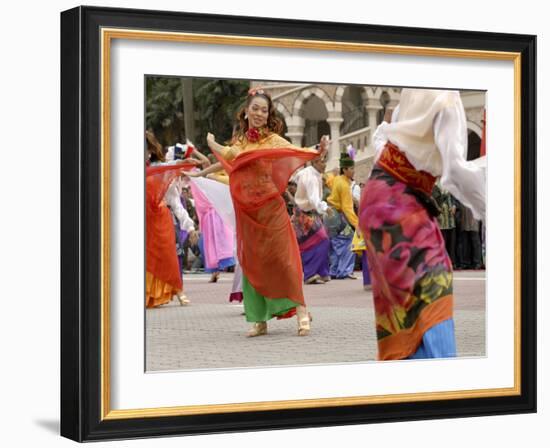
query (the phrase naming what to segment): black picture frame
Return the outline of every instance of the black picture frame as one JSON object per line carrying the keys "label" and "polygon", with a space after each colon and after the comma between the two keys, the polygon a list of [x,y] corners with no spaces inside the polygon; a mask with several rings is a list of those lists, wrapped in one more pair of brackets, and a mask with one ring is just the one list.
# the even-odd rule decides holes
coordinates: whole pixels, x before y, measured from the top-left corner
{"label": "black picture frame", "polygon": [[[291,20],[91,7],[78,7],[61,13],[61,429],[61,435],[77,441],[113,439],[326,426],[396,421],[536,412],[536,270],[536,36],[526,35]],[[100,29],[112,28],[323,41],[363,43],[429,48],[475,50],[515,53],[521,56],[520,113],[521,161],[519,185],[521,192],[520,275],[521,281],[519,315],[520,331],[519,394],[508,396],[387,403],[239,412],[109,419],[103,418],[101,339],[102,255],[100,243],[103,208],[101,185],[101,50]]]}

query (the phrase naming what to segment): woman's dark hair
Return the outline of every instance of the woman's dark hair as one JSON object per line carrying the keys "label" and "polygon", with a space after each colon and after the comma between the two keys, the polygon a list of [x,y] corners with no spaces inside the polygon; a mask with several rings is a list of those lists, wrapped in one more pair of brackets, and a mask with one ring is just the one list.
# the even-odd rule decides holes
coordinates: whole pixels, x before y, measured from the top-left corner
{"label": "woman's dark hair", "polygon": [[152,131],[146,130],[145,134],[147,146],[147,150],[151,153],[151,162],[157,162],[155,161],[165,162],[165,157],[164,152],[162,146],[158,141]]}
{"label": "woman's dark hair", "polygon": [[271,97],[268,93],[263,90],[252,90],[247,97],[245,105],[240,109],[236,116],[237,122],[237,128],[234,134],[232,141],[243,140],[249,128],[247,119],[245,119],[246,111],[254,98],[259,97],[264,98],[268,104],[268,112],[267,127],[270,131],[280,135],[284,129],[284,123],[278,116]]}

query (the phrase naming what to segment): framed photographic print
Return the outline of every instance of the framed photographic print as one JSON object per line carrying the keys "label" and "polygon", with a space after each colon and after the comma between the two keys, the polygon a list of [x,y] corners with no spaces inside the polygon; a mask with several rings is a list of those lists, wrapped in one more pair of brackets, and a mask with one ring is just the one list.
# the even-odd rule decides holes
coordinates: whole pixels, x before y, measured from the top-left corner
{"label": "framed photographic print", "polygon": [[260,430],[536,412],[536,121],[535,36],[88,7],[80,7],[61,13],[62,324],[61,434],[77,441]]}

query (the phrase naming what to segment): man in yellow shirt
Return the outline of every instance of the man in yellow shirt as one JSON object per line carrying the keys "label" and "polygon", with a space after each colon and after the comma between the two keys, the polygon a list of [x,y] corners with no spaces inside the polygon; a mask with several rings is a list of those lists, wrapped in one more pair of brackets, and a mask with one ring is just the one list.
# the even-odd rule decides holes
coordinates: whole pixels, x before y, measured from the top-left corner
{"label": "man in yellow shirt", "polygon": [[340,175],[335,177],[332,184],[332,191],[327,201],[331,208],[329,215],[326,220],[326,224],[328,229],[331,243],[329,259],[330,265],[330,274],[332,278],[341,279],[349,278],[356,279],[353,273],[355,262],[355,254],[352,252],[351,247],[354,231],[358,224],[358,218],[354,210],[351,186],[354,174],[354,161],[346,154],[342,154],[340,161]]}

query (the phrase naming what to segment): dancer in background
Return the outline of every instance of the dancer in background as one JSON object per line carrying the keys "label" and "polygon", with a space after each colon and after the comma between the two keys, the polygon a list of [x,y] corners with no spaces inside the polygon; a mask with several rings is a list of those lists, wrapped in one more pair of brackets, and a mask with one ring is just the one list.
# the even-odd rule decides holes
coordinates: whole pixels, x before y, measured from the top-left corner
{"label": "dancer in background", "polygon": [[360,206],[360,227],[366,241],[372,278],[378,345],[378,358],[382,360],[410,358],[435,358],[456,356],[453,311],[452,267],[436,218],[438,210],[431,195],[435,181],[440,178],[441,186],[471,208],[477,218],[483,218],[485,213],[485,171],[472,163],[466,162],[467,135],[466,118],[459,91],[416,89],[403,89],[400,103],[388,124],[388,116],[373,136],[376,149],[375,165],[363,191]]}
{"label": "dancer in background", "polygon": [[351,248],[354,231],[358,224],[358,218],[354,210],[351,186],[354,174],[354,161],[346,153],[342,153],[340,160],[340,175],[333,179],[331,193],[327,200],[332,209],[326,220],[326,224],[329,232],[330,240],[330,277],[337,279],[357,279],[353,273],[355,262],[355,255]]}
{"label": "dancer in background", "polygon": [[202,190],[208,188],[210,183],[217,183],[214,181],[206,179],[200,179],[204,182],[191,181],[190,185],[195,203],[195,208],[198,215],[201,234],[199,242],[204,259],[205,272],[211,273],[211,277],[210,282],[217,282],[220,272],[235,265],[234,252],[234,243],[233,232],[230,226],[226,224],[209,199]]}
{"label": "dancer in background", "polygon": [[[189,302],[183,291],[183,284],[175,244],[176,239],[172,215],[166,203],[165,195],[175,178],[179,176],[183,171],[191,169],[194,165],[185,161],[171,164],[163,164],[164,158],[161,146],[153,134],[147,130],[146,135],[146,154],[147,158],[146,177],[146,292],[145,302],[148,308],[156,307],[168,303],[175,295],[183,306]],[[152,158],[155,165],[149,163]]]}
{"label": "dancer in background", "polygon": [[176,246],[176,251],[178,255],[178,260],[181,274],[183,274],[184,269],[183,256],[183,252],[186,241],[190,237],[190,245],[197,244],[198,234],[195,229],[195,224],[182,202],[183,178],[179,176],[173,180],[165,194],[164,200],[172,213],[175,228]]}
{"label": "dancer in background", "polygon": [[[296,234],[300,250],[304,275],[304,283],[309,284],[324,283],[330,280],[328,260],[329,256],[330,242],[327,231],[323,222],[323,216],[327,213],[328,205],[323,199],[323,182],[322,175],[325,170],[327,153],[323,152],[316,158],[311,161],[311,165],[301,170],[296,176],[297,187],[294,199],[296,206],[291,220]],[[327,141],[324,145],[328,145]]]}
{"label": "dancer in background", "polygon": [[457,207],[450,193],[440,187],[437,181],[433,190],[432,195],[440,210],[440,213],[437,217],[438,224],[444,238],[447,252],[451,260],[452,265],[455,270],[457,267],[457,246],[456,242],[457,238],[456,225]]}
{"label": "dancer in background", "polygon": [[361,262],[363,278],[363,287],[365,291],[369,291],[372,289],[371,280],[368,264],[367,249],[365,241],[360,230],[358,227],[355,231],[352,242],[352,251],[357,255],[361,257]]}
{"label": "dancer in background", "polygon": [[220,162],[217,162],[200,171],[193,171],[185,173],[189,178],[195,189],[199,189],[219,215],[223,221],[225,225],[231,229],[231,240],[233,245],[234,271],[232,288],[229,298],[229,302],[235,302],[242,303],[243,299],[242,288],[242,271],[236,255],[236,219],[229,189],[229,177],[223,168]]}

